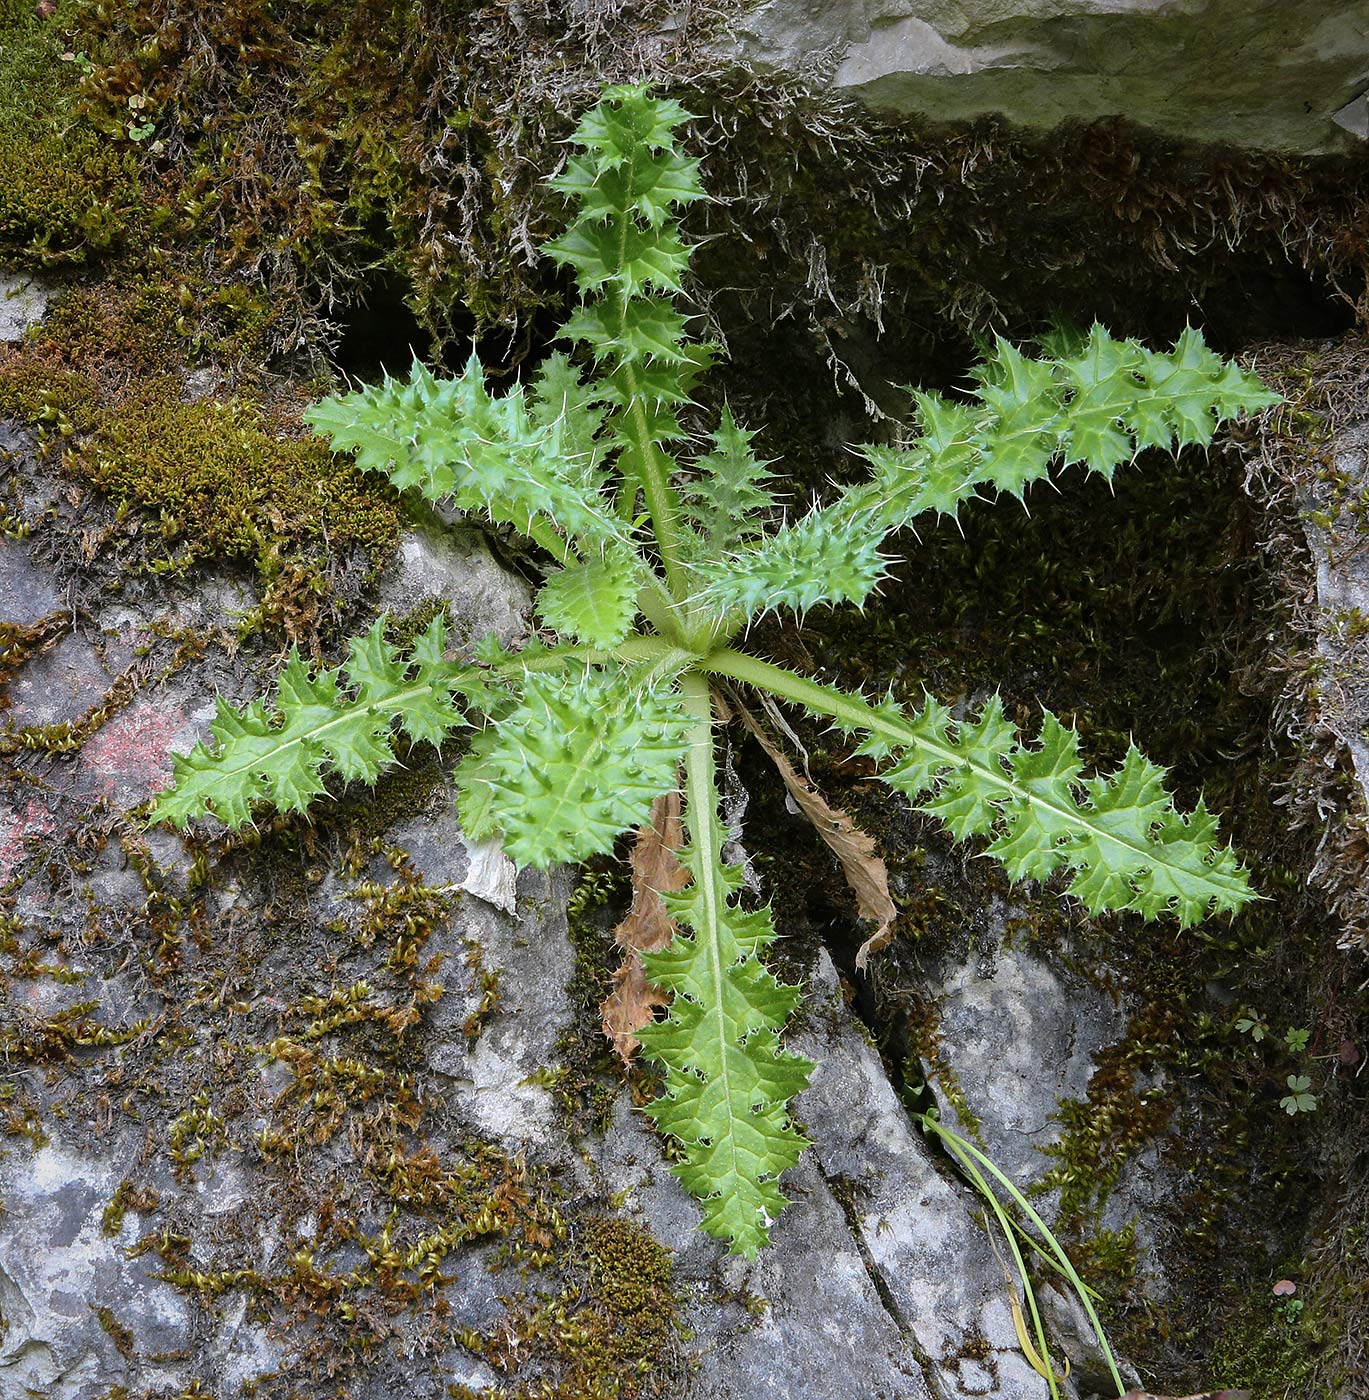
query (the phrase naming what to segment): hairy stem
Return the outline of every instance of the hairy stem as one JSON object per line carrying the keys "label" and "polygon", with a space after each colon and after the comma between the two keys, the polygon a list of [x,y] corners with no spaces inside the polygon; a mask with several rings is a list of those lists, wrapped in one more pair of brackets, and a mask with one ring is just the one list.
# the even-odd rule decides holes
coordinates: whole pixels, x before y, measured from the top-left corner
{"label": "hairy stem", "polygon": [[633,446],[631,455],[635,477],[644,494],[647,509],[651,517],[656,543],[671,594],[678,602],[689,595],[689,582],[681,557],[678,520],[679,498],[669,480],[669,458],[652,436],[641,400],[636,372],[632,364],[621,366],[631,400],[627,414]]}
{"label": "hairy stem", "polygon": [[[719,794],[716,779],[711,689],[706,678],[692,670],[681,679],[682,705],[693,721],[685,763],[685,807],[682,818],[691,844],[705,854],[696,871],[701,906],[710,917],[694,930],[697,945],[705,961],[714,994],[707,1012],[714,1023],[711,1036],[719,1046],[729,1042],[731,1028],[725,1022],[726,997],[723,984],[726,971],[721,954],[720,920],[726,907],[727,894],[721,883],[721,869],[713,854],[721,849],[725,838],[718,819]],[[727,1056],[719,1055],[724,1102],[732,1113],[739,1100],[731,1088]],[[733,1151],[730,1167],[733,1174],[745,1175],[745,1169]],[[729,1130],[725,1139],[735,1145],[737,1135]]]}
{"label": "hairy stem", "polygon": [[[879,733],[896,742],[907,742],[907,736],[902,726],[890,722],[859,697],[834,690],[783,668],[728,648],[720,648],[699,662],[699,669],[709,674],[729,677],[803,706],[814,713],[841,720],[845,723]],[[958,762],[958,755],[946,751],[947,762]]]}

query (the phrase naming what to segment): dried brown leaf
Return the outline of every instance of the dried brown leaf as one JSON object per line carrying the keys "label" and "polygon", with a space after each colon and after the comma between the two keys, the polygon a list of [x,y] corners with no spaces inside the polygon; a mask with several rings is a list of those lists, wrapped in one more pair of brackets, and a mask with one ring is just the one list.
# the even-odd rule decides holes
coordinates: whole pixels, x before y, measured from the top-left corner
{"label": "dried brown leaf", "polygon": [[885,948],[892,940],[896,909],[889,891],[887,865],[877,853],[873,839],[858,828],[846,812],[829,804],[818,789],[803,778],[744,707],[736,705],[744,722],[773,762],[793,801],[837,858],[849,888],[856,897],[859,916],[876,924],[876,929],[861,946],[856,955],[856,968],[864,971],[871,954]]}
{"label": "dried brown leaf", "polygon": [[1138,1389],[1128,1390],[1121,1400],[1250,1400],[1251,1394],[1250,1390],[1234,1390],[1226,1389],[1204,1392],[1182,1397],[1161,1396]]}
{"label": "dried brown leaf", "polygon": [[625,950],[623,962],[613,975],[613,988],[600,1006],[604,1032],[627,1065],[640,1044],[634,1032],[654,1019],[654,1008],[667,1004],[667,996],[645,976],[640,953],[658,951],[668,945],[677,928],[668,914],[659,894],[678,891],[688,883],[689,873],[680,865],[677,854],[684,842],[679,793],[671,793],[657,799],[652,809],[651,821],[638,830],[630,860],[633,895],[630,911],[614,930],[615,942]]}

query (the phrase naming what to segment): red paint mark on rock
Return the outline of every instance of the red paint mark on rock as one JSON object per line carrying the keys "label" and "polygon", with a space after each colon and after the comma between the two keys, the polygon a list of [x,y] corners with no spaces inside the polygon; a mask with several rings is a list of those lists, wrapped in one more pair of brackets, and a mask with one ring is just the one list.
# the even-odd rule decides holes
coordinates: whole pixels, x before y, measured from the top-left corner
{"label": "red paint mark on rock", "polygon": [[82,747],[81,756],[86,775],[106,796],[125,802],[137,801],[165,787],[171,778],[170,753],[183,744],[182,738],[188,722],[184,713],[172,703],[159,705],[140,699],[106,722]]}
{"label": "red paint mark on rock", "polygon": [[30,799],[22,811],[0,811],[0,882],[6,880],[25,854],[24,839],[28,836],[46,834],[52,830],[53,824],[50,815],[37,801]]}

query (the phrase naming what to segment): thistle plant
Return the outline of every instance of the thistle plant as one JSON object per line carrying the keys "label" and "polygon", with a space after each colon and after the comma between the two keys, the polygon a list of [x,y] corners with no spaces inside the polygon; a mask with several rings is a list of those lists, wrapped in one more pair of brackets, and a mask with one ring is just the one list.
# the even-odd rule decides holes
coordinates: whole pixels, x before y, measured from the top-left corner
{"label": "thistle plant", "polygon": [[610,88],[578,125],[565,169],[550,182],[574,210],[570,224],[545,252],[573,272],[581,302],[560,333],[578,355],[551,354],[524,384],[494,395],[475,356],[459,376],[440,380],[425,369],[317,403],[305,417],[334,447],[401,488],[524,535],[546,560],[537,638],[513,652],[490,640],[455,658],[440,616],[403,654],[387,641],[382,617],[338,668],[313,674],[292,654],[270,704],[219,705],[210,742],[175,760],[175,784],[157,798],[152,818],[182,825],[209,812],[232,827],[250,821],[257,804],[300,813],[333,782],[372,782],[393,762],[396,735],[439,745],[464,725],[477,730],[455,773],[461,826],[475,839],[498,837],[514,862],[542,867],[610,851],[620,834],[649,823],[657,799],[681,793],[685,836],[676,891],[662,896],[678,931],[644,963],[669,1012],[636,1032],[646,1054],[664,1069],[664,1092],[646,1111],[680,1146],[676,1175],[702,1205],[705,1229],[751,1257],[785,1204],[778,1180],[806,1147],[786,1108],[813,1068],[780,1039],[801,990],[776,978],[764,956],[776,933],[769,909],[742,899],[742,870],[726,862],[714,747],[716,692],[756,692],[800,708],[854,737],[891,788],[1002,863],[1013,880],[1058,878],[1089,911],[1123,910],[1188,926],[1253,899],[1246,873],[1203,804],[1183,812],[1165,791],[1163,770],[1132,746],[1116,772],[1085,775],[1077,735],[1047,711],[1035,736],[1022,735],[996,697],[964,716],[927,695],[918,706],[838,690],[745,652],[747,625],[765,613],[866,602],[888,568],[891,535],[946,518],[989,490],[1018,498],[1059,464],[1108,478],[1143,449],[1208,444],[1220,421],[1276,401],[1252,376],[1215,355],[1192,328],[1164,353],[1094,328],[1071,349],[1032,358],[999,339],[960,398],[913,392],[905,435],[894,444],[856,447],[869,471],[825,502],[787,519],[748,433],[724,407],[706,439],[692,438],[680,420],[714,352],[692,337],[680,303],[691,252],[676,215],[704,195],[696,161],[676,147],[684,109],[640,87]]}

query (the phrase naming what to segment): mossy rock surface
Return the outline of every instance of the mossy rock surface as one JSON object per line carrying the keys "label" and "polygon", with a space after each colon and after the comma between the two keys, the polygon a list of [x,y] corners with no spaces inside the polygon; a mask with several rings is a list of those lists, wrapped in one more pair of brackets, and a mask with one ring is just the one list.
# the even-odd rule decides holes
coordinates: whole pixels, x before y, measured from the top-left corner
{"label": "mossy rock surface", "polygon": [[[881,840],[901,903],[900,940],[873,983],[837,981],[860,934],[825,852],[785,815],[777,781],[745,750],[738,766],[760,814],[746,833],[792,937],[778,954],[795,975],[823,969],[800,1031],[843,1066],[808,1112],[828,1146],[801,1169],[789,1249],[746,1277],[719,1263],[631,1104],[655,1088],[640,1070],[627,1086],[596,1037],[617,885],[603,870],[561,943],[562,884],[523,888],[525,926],[484,911],[461,882],[442,765],[425,753],[380,788],[236,840],[203,833],[183,848],[127,815],[204,723],[213,690],[247,699],[292,643],[326,663],[371,615],[387,562],[410,541],[398,502],[301,433],[299,408],[332,384],[332,352],[359,374],[479,347],[510,378],[537,357],[567,289],[533,254],[561,213],[541,182],[601,80],[653,75],[695,111],[708,184],[732,202],[695,211],[699,307],[733,352],[715,383],[804,492],[850,470],[842,445],[878,433],[903,381],[956,385],[981,333],[1037,334],[1056,315],[1162,338],[1193,317],[1233,353],[1273,334],[1336,333],[1350,323],[1365,271],[1364,164],[1178,146],[1115,120],[1031,136],[992,118],[952,129],[861,113],[798,81],[760,81],[716,61],[708,22],[662,36],[657,9],[608,14],[428,3],[66,4],[44,20],[25,2],[0,9],[0,261],[52,278],[50,317],[25,343],[0,347],[2,570],[18,602],[0,626],[11,707],[1,732],[0,941],[12,1076],[0,1101],[15,1176],[59,1188],[34,1206],[43,1229],[101,1249],[82,1326],[111,1394],[335,1395],[342,1376],[363,1395],[729,1395],[766,1370],[817,1400],[825,1384],[920,1397],[924,1374],[969,1393],[987,1377],[1031,1394],[990,1257],[961,1214],[930,1217],[970,1303],[946,1323],[917,1288],[920,1256],[906,1201],[958,1199],[910,1136],[898,1097],[932,1087],[973,1119],[933,990],[937,969],[1018,957],[1117,1005],[1120,1022],[1039,1163],[1125,1346],[1174,1392],[1219,1381],[1331,1397],[1361,1310],[1363,1199],[1345,1159],[1362,1093],[1349,1065],[1328,1066],[1318,1115],[1292,1119],[1277,1106],[1288,1055],[1232,1030],[1246,1004],[1315,1032],[1319,1055],[1369,1044],[1327,906],[1362,887],[1351,829],[1336,858],[1342,881],[1306,892],[1319,830],[1279,802],[1321,765],[1345,802],[1345,773],[1282,735],[1267,657],[1282,646],[1298,561],[1261,552],[1293,528],[1287,495],[1246,499],[1233,457],[1142,465],[1117,485],[968,516],[965,533],[906,542],[910,560],[860,626],[759,635],[756,644],[850,684],[920,686],[968,703],[997,685],[1023,722],[1043,703],[1081,720],[1094,759],[1113,760],[1131,731],[1224,811],[1272,899],[1238,925],[1183,939],[1065,913],[1050,888],[1009,905],[1004,887],[872,789],[869,773],[821,735],[804,731],[817,779]],[[1150,1223],[1177,1263],[1170,1300],[1148,1295],[1123,1207],[1135,1159],[1159,1151],[1176,1189]],[[1333,356],[1262,352],[1314,386],[1345,377]],[[411,630],[443,603],[424,589],[396,625]],[[1279,1275],[1298,1280],[1300,1314],[1266,1296]],[[860,1134],[907,1146],[873,1168]],[[801,1353],[786,1332],[801,1322],[824,1341]],[[535,941],[554,970],[522,983]],[[522,1115],[545,1136],[502,1135]],[[842,1337],[811,1328],[825,1307]]]}

